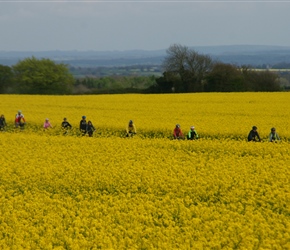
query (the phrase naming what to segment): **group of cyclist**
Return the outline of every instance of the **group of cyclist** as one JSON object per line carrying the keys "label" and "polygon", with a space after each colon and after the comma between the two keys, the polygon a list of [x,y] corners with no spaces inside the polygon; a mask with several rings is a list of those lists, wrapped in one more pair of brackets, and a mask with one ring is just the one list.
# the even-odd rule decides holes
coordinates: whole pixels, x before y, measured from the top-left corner
{"label": "group of cyclist", "polygon": [[[249,143],[250,141],[255,142],[261,142],[261,139],[257,130],[257,126],[253,126],[251,131],[250,131],[248,135],[248,139]],[[269,142],[276,142],[280,141],[280,138],[274,127],[272,127],[268,139]]]}
{"label": "group of cyclist", "polygon": [[[179,124],[176,125],[173,131],[173,139],[179,140],[184,139],[191,140],[195,140],[199,138],[199,136],[194,126],[191,126],[189,131],[185,137]],[[86,121],[86,116],[82,116],[79,126],[79,130],[84,137],[87,133],[89,137],[92,137],[95,130],[96,130],[91,121]],[[19,110],[15,116],[15,128],[25,129],[26,122],[25,118],[21,110]],[[261,141],[256,125],[255,127],[254,125],[248,135],[248,141],[259,142]],[[126,128],[126,137],[133,137],[137,133],[135,124],[131,119]],[[276,131],[276,130],[273,126],[269,135],[269,142],[275,142],[280,141],[280,138]],[[64,118],[61,126],[65,134],[67,134],[68,130],[72,128],[72,126],[67,120],[67,118]],[[3,113],[0,117],[0,130],[4,130],[7,125]],[[45,130],[53,127],[48,118],[46,118],[43,125],[43,129]]]}
{"label": "group of cyclist", "polygon": [[[16,128],[20,127],[20,129],[24,129],[24,127],[26,123],[24,116],[21,111],[22,110],[19,110],[16,115],[15,118],[15,126]],[[0,117],[0,130],[3,131],[7,125],[6,123],[5,116],[2,114]]]}
{"label": "group of cyclist", "polygon": [[[87,133],[89,137],[92,137],[95,130],[96,130],[91,121],[86,121],[86,116],[82,116],[82,118],[79,125],[79,129],[82,135],[84,137]],[[16,113],[15,118],[14,125],[15,123],[15,128],[21,128],[19,129],[23,130],[26,124],[26,121],[24,115],[21,110],[18,110],[17,115]],[[62,124],[61,122],[61,127],[63,130],[64,134],[68,134],[68,130],[72,128],[72,126],[67,120],[67,118],[64,118]],[[134,125],[132,120],[130,120],[127,131],[127,136],[131,136],[135,134],[136,134],[136,130],[135,125]],[[7,125],[6,122],[4,115],[2,114],[0,117],[0,130],[3,131]],[[52,128],[53,128],[52,124],[50,123],[49,118],[46,118],[43,125],[43,129],[46,130]]]}
{"label": "group of cyclist", "polygon": [[[176,125],[173,131],[173,138],[178,140],[183,139],[185,139],[185,137],[180,127],[180,124],[176,124]],[[194,126],[191,126],[189,131],[186,136],[187,139],[190,140],[194,140],[199,138],[199,136]]]}
{"label": "group of cyclist", "polygon": [[[259,135],[257,130],[257,126],[253,126],[251,131],[249,132],[248,137],[248,141],[259,142],[261,142],[261,139]],[[185,139],[179,124],[177,124],[173,131],[173,138],[176,139]],[[268,139],[269,142],[276,142],[280,141],[280,138],[274,127],[272,127]],[[189,131],[186,137],[187,137],[188,140],[194,140],[199,138],[198,134],[196,131],[194,126],[191,126]]]}
{"label": "group of cyclist", "polygon": [[[89,137],[92,137],[95,130],[96,130],[91,121],[87,121],[86,118],[86,116],[82,116],[82,118],[79,125],[79,129],[81,133],[82,136],[85,136],[87,133]],[[67,134],[69,129],[73,128],[72,127],[72,125],[68,122],[67,118],[64,118],[61,124],[61,128],[63,129],[63,134]],[[47,119],[46,117],[43,127],[44,129],[53,128],[53,127],[49,121],[48,117]]]}

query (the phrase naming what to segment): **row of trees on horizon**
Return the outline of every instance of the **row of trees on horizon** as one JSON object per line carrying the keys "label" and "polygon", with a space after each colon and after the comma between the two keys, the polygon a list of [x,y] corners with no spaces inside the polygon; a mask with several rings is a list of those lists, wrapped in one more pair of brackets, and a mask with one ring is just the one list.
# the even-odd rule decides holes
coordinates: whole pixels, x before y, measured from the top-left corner
{"label": "row of trees on horizon", "polygon": [[45,59],[27,58],[10,67],[8,66],[0,65],[0,93],[39,94],[73,94],[96,93],[125,93],[129,92],[148,93],[176,93],[199,92],[230,92],[253,91],[282,91],[279,74],[268,70],[264,71],[253,70],[250,66],[244,66],[240,67],[230,64],[214,61],[210,56],[201,54],[185,46],[174,44],[168,48],[166,56],[162,64],[163,73],[162,76],[140,76],[136,75],[128,76],[118,76],[114,75],[105,77],[99,77],[86,76],[82,78],[75,78],[69,69],[68,65],[62,64],[57,64],[49,59]]}

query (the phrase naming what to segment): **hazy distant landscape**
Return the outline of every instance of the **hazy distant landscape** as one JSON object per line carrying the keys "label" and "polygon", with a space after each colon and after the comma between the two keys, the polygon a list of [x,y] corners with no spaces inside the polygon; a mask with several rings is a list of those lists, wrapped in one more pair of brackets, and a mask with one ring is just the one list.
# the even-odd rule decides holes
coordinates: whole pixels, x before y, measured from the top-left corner
{"label": "hazy distant landscape", "polygon": [[[37,58],[48,58],[58,63],[64,63],[72,67],[122,67],[136,65],[153,65],[160,66],[166,54],[166,49],[154,50],[150,51],[146,50],[109,51],[80,51],[76,50],[72,51],[61,51],[57,50],[53,51],[40,51],[36,52],[32,51],[0,51],[0,64],[10,66],[25,58],[33,56]],[[290,63],[290,46],[270,46],[248,45],[236,45],[228,46],[207,46],[189,47],[200,53],[209,55],[214,59],[225,63],[229,63],[237,65],[251,65],[255,67],[266,67],[271,68],[273,65],[281,63]]]}
{"label": "hazy distant landscape", "polygon": [[[37,80],[35,87],[31,89],[32,93],[46,93],[43,89],[38,89],[39,82],[43,83],[48,79],[52,78],[55,71],[51,71],[50,75],[43,77],[49,69],[41,73],[43,67],[37,68],[39,61],[49,60],[60,67],[64,66],[73,79],[72,86],[65,89],[65,93],[81,94],[86,93],[129,93],[133,92],[160,93],[177,92],[230,91],[283,91],[290,89],[290,47],[276,46],[252,46],[248,45],[236,46],[210,46],[188,47],[192,52],[196,52],[202,58],[208,57],[216,66],[216,71],[212,68],[206,68],[206,64],[201,64],[201,68],[194,70],[182,78],[179,71],[180,67],[173,69],[166,67],[165,61],[172,63],[175,59],[170,57],[170,49],[174,51],[174,46],[177,51],[184,49],[183,45],[175,45],[168,49],[158,50],[98,51],[63,51],[59,50],[49,51],[0,51],[0,65],[6,75],[13,75],[12,69],[16,72],[15,65],[22,61],[30,60],[34,61],[29,67],[33,66]],[[4,77],[2,90],[6,93],[31,93],[15,85],[27,86],[25,81],[23,85],[18,84],[23,77],[21,72],[20,78],[8,84]],[[222,74],[223,78],[222,83],[218,82]],[[33,78],[34,74],[30,73],[27,77]],[[178,72],[179,78],[174,74],[169,73]],[[249,68],[252,72],[246,73]],[[61,81],[64,85],[65,78]],[[56,93],[54,89],[51,93]]]}

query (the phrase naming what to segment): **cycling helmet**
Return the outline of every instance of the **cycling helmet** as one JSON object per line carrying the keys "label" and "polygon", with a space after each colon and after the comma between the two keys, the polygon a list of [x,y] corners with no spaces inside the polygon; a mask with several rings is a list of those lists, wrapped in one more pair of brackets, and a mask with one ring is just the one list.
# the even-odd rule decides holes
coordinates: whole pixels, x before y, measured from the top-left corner
{"label": "cycling helmet", "polygon": [[87,116],[82,116],[83,119],[87,118],[85,117]]}

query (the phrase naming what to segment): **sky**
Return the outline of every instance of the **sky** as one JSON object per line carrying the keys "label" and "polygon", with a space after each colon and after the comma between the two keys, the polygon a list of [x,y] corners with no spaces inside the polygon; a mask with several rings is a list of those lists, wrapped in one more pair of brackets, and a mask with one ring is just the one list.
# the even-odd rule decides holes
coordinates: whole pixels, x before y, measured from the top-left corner
{"label": "sky", "polygon": [[70,0],[64,1],[50,0],[28,1],[0,0],[0,51],[31,51],[72,50],[85,51],[89,50],[102,51],[149,50],[167,49],[174,44],[179,44],[185,46],[246,45],[269,45],[290,46],[290,21],[289,17],[290,1],[248,1],[244,0],[238,1],[192,1],[188,0],[172,1],[137,0],[77,1]]}

